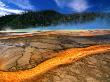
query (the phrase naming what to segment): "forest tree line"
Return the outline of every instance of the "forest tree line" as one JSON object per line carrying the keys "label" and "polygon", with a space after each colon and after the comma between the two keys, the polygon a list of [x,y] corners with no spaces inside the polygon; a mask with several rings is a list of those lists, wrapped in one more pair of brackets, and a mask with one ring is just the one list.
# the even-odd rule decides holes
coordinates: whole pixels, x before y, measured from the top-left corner
{"label": "forest tree line", "polygon": [[95,20],[97,18],[106,19],[104,18],[109,19],[110,19],[110,14],[108,13],[97,13],[93,12],[89,13],[91,12],[87,13],[88,12],[81,13],[67,14],[63,14],[53,11],[41,11],[37,12],[28,12],[21,14],[14,14],[1,17],[0,18],[0,30],[4,29],[8,27],[12,28],[13,29],[20,29],[32,27],[43,26],[41,27],[45,26],[56,25],[60,24],[64,23],[62,24],[78,23],[83,23]]}

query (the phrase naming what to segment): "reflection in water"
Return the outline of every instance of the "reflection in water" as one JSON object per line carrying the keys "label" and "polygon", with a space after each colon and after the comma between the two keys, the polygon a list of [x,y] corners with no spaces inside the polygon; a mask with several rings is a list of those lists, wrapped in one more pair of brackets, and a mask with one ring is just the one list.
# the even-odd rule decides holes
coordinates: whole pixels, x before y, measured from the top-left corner
{"label": "reflection in water", "polygon": [[21,32],[27,32],[40,31],[44,31],[48,30],[46,31],[51,30],[86,30],[99,29],[110,29],[109,25],[110,27],[109,20],[105,19],[102,19],[98,18],[94,21],[93,21],[86,23],[88,22],[84,23],[71,24],[69,25],[63,24],[55,26],[41,27],[36,27],[24,29],[17,29],[15,30],[7,29],[4,31],[8,31]]}

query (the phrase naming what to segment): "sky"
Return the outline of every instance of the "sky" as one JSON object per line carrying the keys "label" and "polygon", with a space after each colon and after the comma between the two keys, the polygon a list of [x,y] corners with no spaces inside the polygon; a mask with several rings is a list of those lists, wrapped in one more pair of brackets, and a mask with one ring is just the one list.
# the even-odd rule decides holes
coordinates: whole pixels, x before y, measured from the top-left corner
{"label": "sky", "polygon": [[0,16],[2,16],[12,14],[21,14],[23,12],[30,10],[35,11],[50,10],[54,10],[58,12],[66,14],[70,13],[74,13],[89,12],[110,12],[110,0],[0,0]]}

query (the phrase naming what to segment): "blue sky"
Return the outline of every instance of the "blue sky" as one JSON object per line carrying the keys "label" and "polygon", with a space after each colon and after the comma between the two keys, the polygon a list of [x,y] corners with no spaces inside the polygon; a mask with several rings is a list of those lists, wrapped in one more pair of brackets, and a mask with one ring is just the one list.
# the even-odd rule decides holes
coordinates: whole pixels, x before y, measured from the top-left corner
{"label": "blue sky", "polygon": [[110,12],[110,0],[0,0],[0,16],[6,15],[14,13],[14,14],[18,14],[23,12],[27,10],[37,11],[42,10],[55,10],[62,13],[77,13],[89,11],[90,12],[94,11],[95,12]]}

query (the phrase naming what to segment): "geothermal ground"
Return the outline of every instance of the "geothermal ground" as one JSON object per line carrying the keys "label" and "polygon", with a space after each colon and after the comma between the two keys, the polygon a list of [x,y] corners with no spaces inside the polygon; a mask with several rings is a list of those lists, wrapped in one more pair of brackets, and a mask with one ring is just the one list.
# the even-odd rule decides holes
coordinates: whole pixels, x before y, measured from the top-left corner
{"label": "geothermal ground", "polygon": [[[0,70],[3,71],[9,71],[14,73],[14,71],[23,70],[28,70],[38,66],[40,64],[45,61],[53,58],[57,56],[57,53],[62,52],[68,49],[79,48],[84,48],[97,45],[110,45],[110,31],[108,30],[95,30],[89,31],[85,30],[87,31],[48,31],[44,32],[24,33],[0,33]],[[110,82],[110,51],[108,50],[107,52],[103,52],[95,54],[96,55],[87,56],[75,62],[64,65],[61,65],[44,73],[44,74],[37,76],[34,77],[28,80],[23,80],[23,82]],[[2,82],[2,80],[0,79],[1,80],[0,82]]]}

